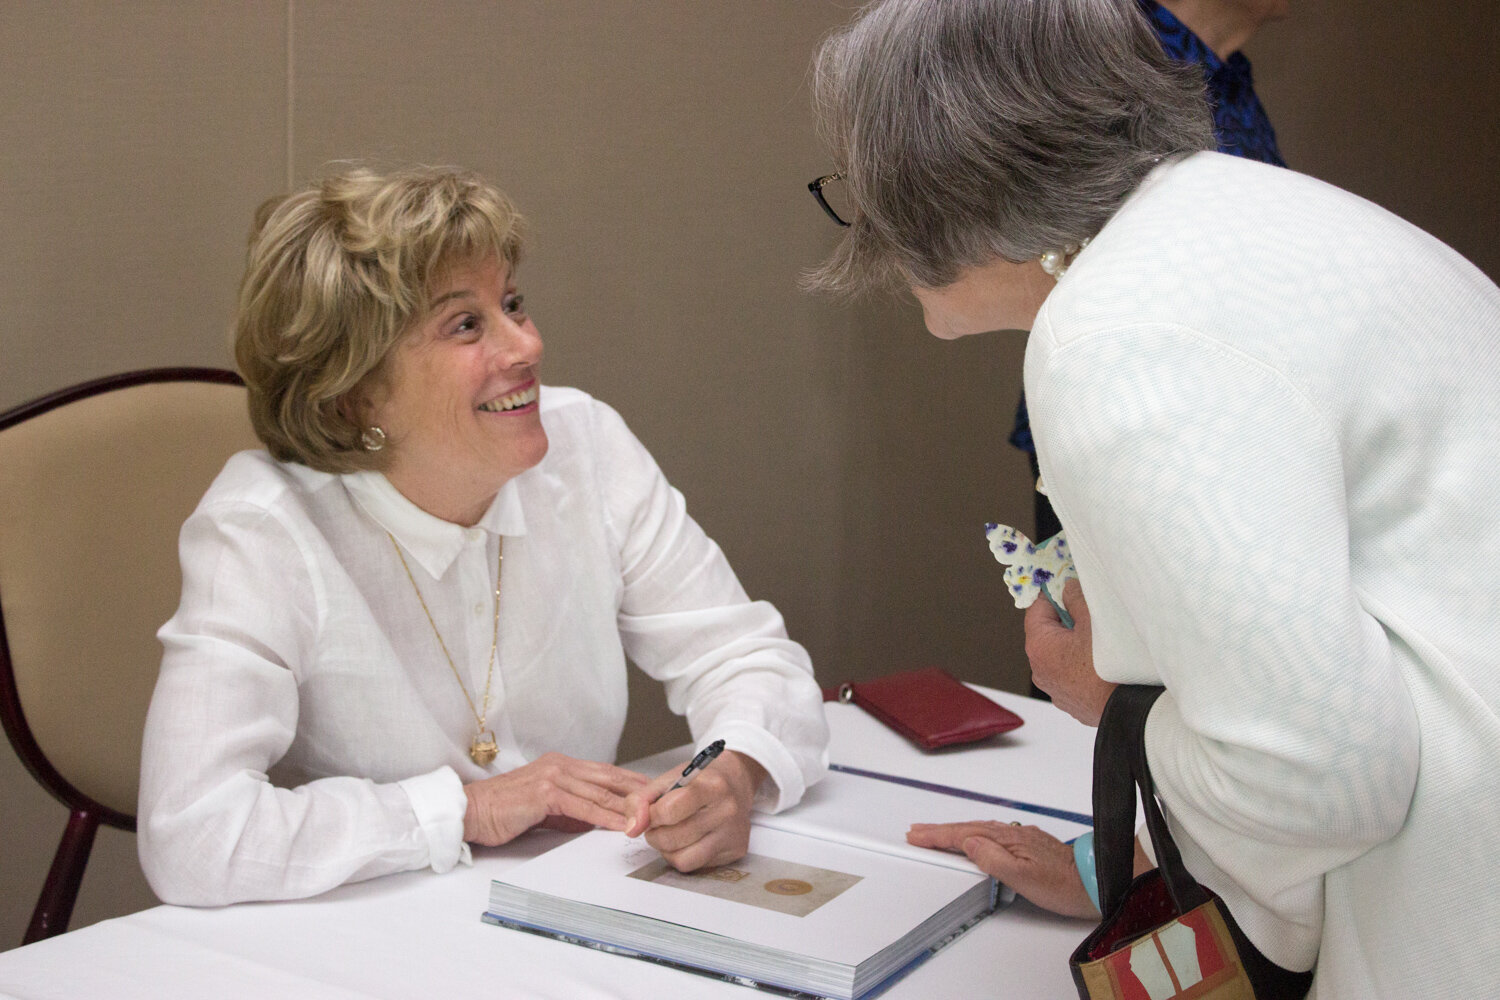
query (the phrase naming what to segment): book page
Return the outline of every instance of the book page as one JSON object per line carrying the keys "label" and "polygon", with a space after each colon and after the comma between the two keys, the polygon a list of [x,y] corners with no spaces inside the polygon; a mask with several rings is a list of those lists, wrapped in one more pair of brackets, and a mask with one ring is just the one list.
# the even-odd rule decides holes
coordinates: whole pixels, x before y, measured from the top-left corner
{"label": "book page", "polygon": [[907,933],[911,928],[987,878],[976,873],[966,873],[765,828],[752,827],[749,853],[758,857],[838,874],[853,880],[806,913],[797,914],[691,888],[670,879],[647,880],[632,874],[660,859],[655,849],[612,831],[591,831],[504,873],[497,881],[535,892],[687,926],[733,940],[853,966]]}
{"label": "book page", "polygon": [[979,872],[965,856],[906,844],[905,834],[912,823],[944,823],[983,820],[1034,825],[1066,842],[1088,831],[1091,827],[1068,820],[862,776],[834,771],[809,789],[800,804],[780,814],[754,813],[753,822],[757,825],[839,842],[962,871]]}

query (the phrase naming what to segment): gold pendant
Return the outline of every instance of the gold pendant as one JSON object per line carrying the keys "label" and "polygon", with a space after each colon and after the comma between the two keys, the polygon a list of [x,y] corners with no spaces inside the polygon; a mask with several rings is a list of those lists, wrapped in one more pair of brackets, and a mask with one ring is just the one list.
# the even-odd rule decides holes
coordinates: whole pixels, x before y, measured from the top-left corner
{"label": "gold pendant", "polygon": [[492,731],[478,733],[471,744],[470,756],[479,766],[486,766],[495,759],[498,753],[498,748]]}

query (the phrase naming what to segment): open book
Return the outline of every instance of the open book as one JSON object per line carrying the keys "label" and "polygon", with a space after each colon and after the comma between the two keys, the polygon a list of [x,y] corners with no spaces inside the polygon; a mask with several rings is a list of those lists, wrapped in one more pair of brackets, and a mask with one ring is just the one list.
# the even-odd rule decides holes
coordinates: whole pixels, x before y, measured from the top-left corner
{"label": "open book", "polygon": [[510,870],[492,882],[487,921],[666,964],[787,995],[857,1000],[912,968],[1010,897],[963,857],[906,845],[904,835],[910,823],[986,819],[1034,823],[1066,840],[1088,829],[1083,823],[1018,803],[999,805],[933,786],[917,787],[865,774],[835,771],[810,791],[801,805],[780,815],[756,814],[746,858],[732,864],[685,875],[672,870],[646,843],[606,830],[583,834]]}

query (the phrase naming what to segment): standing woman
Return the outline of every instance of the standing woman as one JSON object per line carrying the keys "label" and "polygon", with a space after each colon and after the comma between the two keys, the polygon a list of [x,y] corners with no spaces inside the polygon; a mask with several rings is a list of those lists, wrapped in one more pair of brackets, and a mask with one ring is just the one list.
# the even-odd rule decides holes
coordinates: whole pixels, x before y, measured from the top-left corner
{"label": "standing woman", "polygon": [[[233,455],[181,531],[182,603],[159,633],[165,652],[144,735],[138,848],[148,881],[165,902],[196,905],[302,897],[381,874],[427,867],[442,873],[469,859],[470,844],[501,845],[539,824],[575,830],[596,826],[642,834],[682,871],[735,860],[746,851],[751,805],[775,810],[794,804],[826,768],[826,722],[806,651],[788,638],[775,607],[748,599],[720,550],[687,514],[683,500],[615,411],[578,390],[541,385],[542,341],[517,285],[523,222],[507,198],[477,175],[425,168],[384,175],[362,169],[338,175],[261,208],[251,242],[236,322],[235,353],[249,390],[252,423],[267,449]],[[700,742],[723,738],[729,749],[693,783],[662,795],[674,773],[654,783],[612,764],[626,715],[626,656],[665,685],[668,702]]]}
{"label": "standing woman", "polygon": [[[1315,969],[1319,998],[1483,996],[1500,974],[1500,830],[1500,406],[1500,288],[1444,244],[1372,204],[1307,176],[1217,153],[1198,70],[1169,62],[1134,0],[883,0],[826,43],[817,63],[818,108],[853,210],[842,242],[810,283],[843,293],[893,283],[913,290],[936,337],[1030,330],[1024,373],[1042,475],[1069,539],[1081,582],[1064,595],[1078,627],[1069,631],[1043,601],[1027,613],[1027,648],[1035,682],[1076,718],[1095,725],[1116,683],[1164,685],[1145,728],[1149,765],[1189,870],[1222,897],[1252,941],[1285,969]],[[1092,910],[1069,853],[1030,828],[923,827],[912,839],[962,850],[1023,893],[1065,912]]]}

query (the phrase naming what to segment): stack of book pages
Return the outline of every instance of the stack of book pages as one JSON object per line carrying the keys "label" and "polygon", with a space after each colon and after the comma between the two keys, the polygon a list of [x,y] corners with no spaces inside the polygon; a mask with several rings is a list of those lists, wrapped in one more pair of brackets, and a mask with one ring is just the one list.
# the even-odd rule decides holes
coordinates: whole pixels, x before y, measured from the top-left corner
{"label": "stack of book pages", "polygon": [[671,868],[650,847],[606,830],[586,834],[517,867],[493,882],[487,919],[701,972],[791,992],[853,1000],[871,991],[991,910],[997,893],[990,878],[774,830],[754,828],[748,856],[730,865],[684,875]]}
{"label": "stack of book pages", "polygon": [[[485,921],[668,965],[789,996],[858,1000],[911,969],[1011,897],[963,857],[909,846],[903,838],[911,821],[993,818],[1008,822],[1013,813],[922,791],[846,775],[830,775],[799,807],[779,816],[756,816],[746,857],[731,864],[688,874],[677,873],[647,844],[610,831],[588,832],[511,869],[493,881]],[[1065,838],[1087,828],[1060,820],[1014,813]]]}

